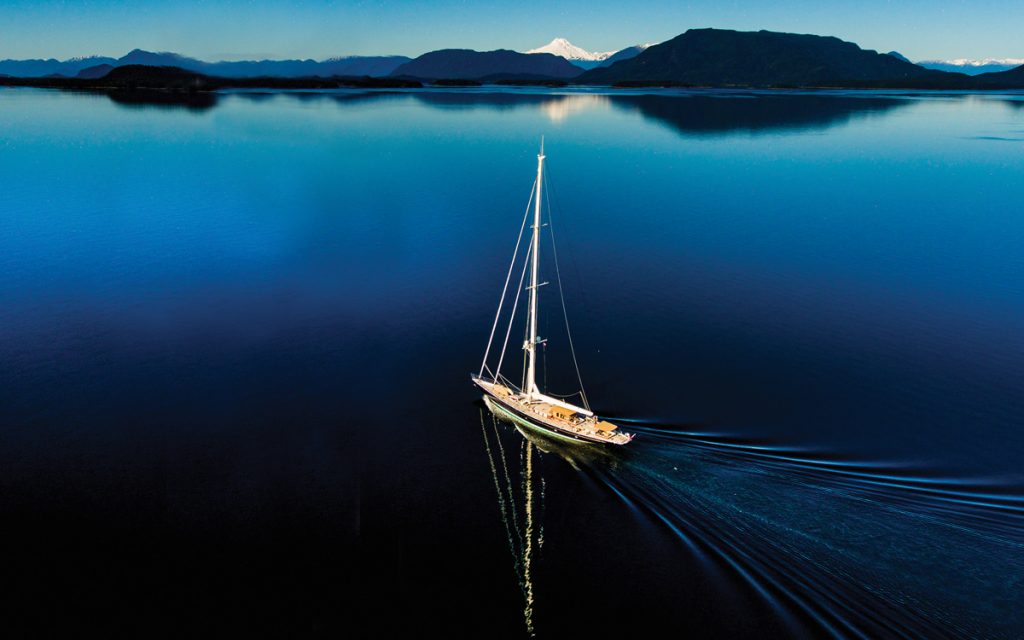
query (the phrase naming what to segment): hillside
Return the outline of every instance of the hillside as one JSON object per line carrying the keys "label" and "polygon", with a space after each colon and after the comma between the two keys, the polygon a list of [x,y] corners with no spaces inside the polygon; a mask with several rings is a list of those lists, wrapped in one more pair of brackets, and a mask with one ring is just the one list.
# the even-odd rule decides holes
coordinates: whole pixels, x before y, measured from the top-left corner
{"label": "hillside", "polygon": [[887,86],[902,83],[957,82],[961,76],[925,69],[890,55],[862,49],[855,44],[831,37],[770,32],[743,32],[714,29],[693,29],[661,44],[652,46],[633,58],[586,72],[576,79],[581,84],[669,83],[699,86],[734,86],[757,87],[790,86],[800,87],[821,86],[859,86],[876,83]]}
{"label": "hillside", "polygon": [[1016,88],[1024,88],[1024,64],[1006,71],[987,73],[975,76],[973,79],[977,88],[989,88],[993,89]]}
{"label": "hillside", "polygon": [[566,79],[577,76],[582,70],[565,59],[548,53],[526,54],[508,50],[500,50],[485,52],[462,49],[447,49],[426,53],[399,67],[390,75],[427,79],[451,78],[470,79],[525,77]]}
{"label": "hillside", "polygon": [[599,63],[598,67],[608,67],[618,62],[634,58],[651,46],[650,44],[646,44],[642,45],[635,45],[622,49]]}
{"label": "hillside", "polygon": [[102,64],[85,68],[77,73],[76,78],[87,79],[95,79],[104,77],[112,71],[115,67],[108,64]]}

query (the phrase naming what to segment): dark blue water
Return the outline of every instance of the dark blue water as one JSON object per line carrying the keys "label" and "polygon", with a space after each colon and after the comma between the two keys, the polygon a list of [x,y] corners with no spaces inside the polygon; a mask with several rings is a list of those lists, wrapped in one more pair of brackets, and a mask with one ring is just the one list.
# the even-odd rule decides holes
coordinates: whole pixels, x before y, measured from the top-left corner
{"label": "dark blue water", "polygon": [[[1024,631],[1024,318],[1024,95],[853,93],[556,93],[461,90],[411,93],[227,94],[179,104],[162,97],[0,90],[0,503],[7,553],[4,585],[21,627],[77,626],[118,632],[441,633],[544,637],[667,629],[698,637],[1020,637]],[[539,135],[546,135],[553,215],[576,348],[592,405],[639,435],[629,449],[612,456],[528,440],[485,410],[467,379],[478,368],[534,173]],[[571,392],[554,287],[546,287],[541,328],[551,339],[548,384]]]}

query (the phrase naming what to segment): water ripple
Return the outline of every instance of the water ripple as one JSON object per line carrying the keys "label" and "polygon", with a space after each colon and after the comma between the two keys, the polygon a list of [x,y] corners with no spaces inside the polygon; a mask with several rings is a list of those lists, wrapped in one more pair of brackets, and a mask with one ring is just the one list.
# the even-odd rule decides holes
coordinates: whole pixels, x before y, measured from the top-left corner
{"label": "water ripple", "polygon": [[829,635],[839,637],[1020,637],[1024,622],[1014,595],[1024,580],[1024,495],[1019,484],[1001,478],[961,478],[910,462],[857,460],[832,452],[763,441],[701,429],[625,420],[641,437],[617,465],[592,464],[584,468],[633,509],[663,526],[728,590],[761,598],[794,635]]}

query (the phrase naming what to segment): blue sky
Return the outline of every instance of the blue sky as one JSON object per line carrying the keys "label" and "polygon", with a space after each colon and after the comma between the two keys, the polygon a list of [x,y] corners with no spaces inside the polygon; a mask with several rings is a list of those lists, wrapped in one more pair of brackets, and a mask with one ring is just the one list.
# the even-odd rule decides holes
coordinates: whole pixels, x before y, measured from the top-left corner
{"label": "blue sky", "polygon": [[983,3],[943,0],[837,2],[826,0],[778,0],[771,2],[732,0],[661,1],[647,0],[529,0],[514,2],[439,0],[434,1],[314,0],[233,0],[206,2],[199,0],[0,0],[0,58],[65,57],[93,54],[119,56],[134,48],[174,51],[206,59],[283,57],[322,58],[340,55],[403,54],[413,56],[433,49],[451,47],[526,50],[560,35],[591,51],[615,50],[634,43],[662,41],[693,27],[714,27],[747,30],[765,29],[838,36],[875,50],[898,50],[912,59],[971,57],[1024,57],[1024,0],[993,0]]}

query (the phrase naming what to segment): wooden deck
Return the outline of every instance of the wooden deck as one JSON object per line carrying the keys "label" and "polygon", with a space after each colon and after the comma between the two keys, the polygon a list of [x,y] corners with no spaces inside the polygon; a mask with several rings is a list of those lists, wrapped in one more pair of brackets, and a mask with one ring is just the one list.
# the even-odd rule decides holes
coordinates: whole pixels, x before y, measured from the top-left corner
{"label": "wooden deck", "polygon": [[560,436],[583,442],[623,445],[630,442],[633,436],[619,430],[617,426],[592,415],[586,416],[564,406],[555,405],[539,400],[526,400],[522,395],[501,384],[475,378],[473,382],[504,407],[541,430],[548,431]]}

